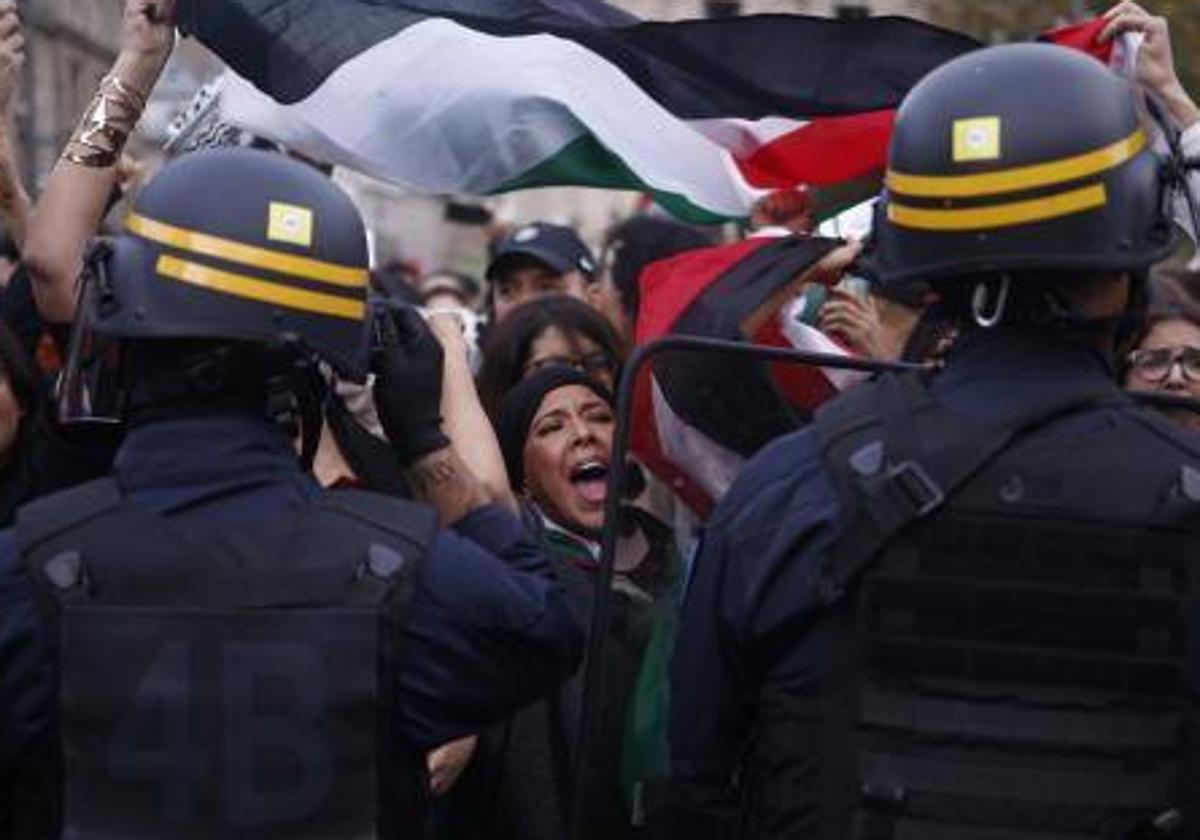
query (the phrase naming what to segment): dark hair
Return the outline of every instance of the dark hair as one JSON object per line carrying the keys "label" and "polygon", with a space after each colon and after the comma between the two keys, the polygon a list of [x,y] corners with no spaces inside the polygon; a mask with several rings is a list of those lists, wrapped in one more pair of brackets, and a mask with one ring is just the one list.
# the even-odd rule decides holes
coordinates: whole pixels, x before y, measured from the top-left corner
{"label": "dark hair", "polygon": [[130,340],[125,343],[122,375],[127,380],[127,409],[130,423],[134,425],[167,419],[215,414],[264,414],[270,353],[266,347],[258,343],[206,338],[151,338]]}
{"label": "dark hair", "polygon": [[296,344],[271,344],[215,338],[153,338],[125,339],[122,348],[121,376],[124,381],[122,412],[130,428],[170,420],[224,415],[247,416],[273,422],[290,438],[301,436],[301,463],[309,470],[318,444],[326,384],[313,357]]}
{"label": "dark hair", "polygon": [[0,367],[7,380],[21,415],[9,451],[1,453],[5,464],[11,463],[14,455],[26,451],[40,431],[41,423],[40,418],[46,408],[46,399],[41,380],[34,362],[16,335],[6,323],[0,322]]}
{"label": "dark hair", "polygon": [[500,405],[508,391],[524,378],[524,371],[533,342],[550,327],[557,327],[569,337],[584,336],[597,344],[616,363],[620,357],[620,341],[610,323],[599,313],[585,303],[566,295],[553,295],[535,299],[519,306],[489,332],[482,347],[483,359],[476,381],[481,402],[490,417],[497,418]]}
{"label": "dark hair", "polygon": [[960,330],[961,319],[949,312],[936,302],[924,308],[906,340],[899,361],[922,364],[938,362],[942,360],[953,344]]}
{"label": "dark hair", "polygon": [[420,295],[416,286],[417,274],[410,264],[399,260],[395,260],[371,270],[369,277],[371,290],[387,298],[404,302],[415,306],[421,304]]}
{"label": "dark hair", "polygon": [[7,324],[0,322],[0,364],[21,410],[27,415],[38,412],[42,409],[43,395],[39,386],[39,380],[34,363],[15,334]]}
{"label": "dark hair", "polygon": [[1118,359],[1119,379],[1123,384],[1129,373],[1128,351],[1137,350],[1156,325],[1166,321],[1181,320],[1200,325],[1200,303],[1190,296],[1181,277],[1172,276],[1164,273],[1152,275],[1148,285],[1149,297],[1144,318]]}
{"label": "dark hair", "polygon": [[711,247],[714,243],[714,238],[692,227],[668,220],[642,216],[637,216],[620,223],[611,229],[606,236],[602,265],[608,265],[608,272],[619,295],[623,307],[631,319],[635,318],[639,304],[639,278],[643,269],[651,263],[687,251]]}
{"label": "dark hair", "polygon": [[1196,297],[1200,289],[1200,271],[1194,271],[1167,263],[1163,263],[1154,267],[1150,274],[1148,290],[1147,318],[1155,322],[1177,318],[1189,320],[1200,323],[1200,300]]}
{"label": "dark hair", "polygon": [[4,258],[14,262],[20,261],[21,257],[20,250],[11,234],[6,230],[0,230],[0,258]]}

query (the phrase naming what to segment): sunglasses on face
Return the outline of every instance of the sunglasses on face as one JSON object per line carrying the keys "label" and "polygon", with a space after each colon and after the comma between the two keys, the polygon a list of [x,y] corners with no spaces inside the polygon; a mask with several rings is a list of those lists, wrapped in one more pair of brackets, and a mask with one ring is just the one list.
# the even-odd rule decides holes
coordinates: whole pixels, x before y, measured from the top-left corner
{"label": "sunglasses on face", "polygon": [[1149,381],[1157,382],[1167,379],[1174,365],[1178,363],[1185,378],[1192,382],[1200,382],[1200,347],[1167,347],[1132,351],[1129,356],[1130,365],[1140,376]]}
{"label": "sunglasses on face", "polygon": [[588,375],[599,373],[615,374],[615,364],[608,354],[601,352],[597,352],[578,356],[556,355],[530,360],[525,369],[526,375],[543,368],[551,366],[566,366]]}

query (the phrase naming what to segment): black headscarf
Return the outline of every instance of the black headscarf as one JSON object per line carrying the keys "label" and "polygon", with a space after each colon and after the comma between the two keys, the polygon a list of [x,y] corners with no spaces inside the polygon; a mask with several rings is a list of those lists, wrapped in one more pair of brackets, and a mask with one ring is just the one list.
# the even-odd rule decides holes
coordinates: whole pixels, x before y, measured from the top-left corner
{"label": "black headscarf", "polygon": [[560,388],[573,385],[585,386],[611,406],[613,397],[604,387],[573,367],[558,365],[540,369],[514,386],[502,400],[496,426],[497,434],[511,485],[519,491],[524,485],[524,448],[529,429],[543,401],[548,394]]}

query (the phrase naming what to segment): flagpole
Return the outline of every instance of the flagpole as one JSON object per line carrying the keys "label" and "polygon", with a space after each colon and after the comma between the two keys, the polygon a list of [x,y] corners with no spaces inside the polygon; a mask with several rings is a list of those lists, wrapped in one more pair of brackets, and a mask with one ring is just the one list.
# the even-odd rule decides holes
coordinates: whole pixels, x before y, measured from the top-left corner
{"label": "flagpole", "polygon": [[569,815],[569,840],[582,840],[589,768],[588,756],[590,745],[603,736],[598,730],[605,681],[604,664],[610,620],[612,583],[622,492],[626,475],[626,454],[629,448],[634,384],[642,368],[657,355],[667,352],[713,353],[816,367],[873,372],[923,370],[921,365],[878,361],[725,340],[690,336],[669,336],[638,347],[625,365],[617,392],[617,422],[609,464],[601,555],[595,583],[596,589],[588,641],[580,722],[575,744],[575,756]]}

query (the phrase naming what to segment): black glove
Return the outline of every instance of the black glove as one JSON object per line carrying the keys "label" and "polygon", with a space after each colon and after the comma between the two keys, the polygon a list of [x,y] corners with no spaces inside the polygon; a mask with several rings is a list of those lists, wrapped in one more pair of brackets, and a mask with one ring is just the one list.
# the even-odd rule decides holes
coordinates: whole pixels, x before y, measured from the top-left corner
{"label": "black glove", "polygon": [[424,456],[449,445],[450,441],[441,431],[440,405],[443,381],[443,349],[416,309],[404,307],[384,310],[376,316],[372,368],[376,375],[373,387],[373,395],[378,416],[384,432],[403,465],[407,466]]}

